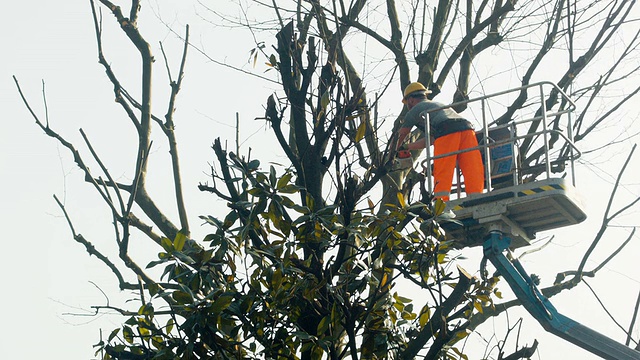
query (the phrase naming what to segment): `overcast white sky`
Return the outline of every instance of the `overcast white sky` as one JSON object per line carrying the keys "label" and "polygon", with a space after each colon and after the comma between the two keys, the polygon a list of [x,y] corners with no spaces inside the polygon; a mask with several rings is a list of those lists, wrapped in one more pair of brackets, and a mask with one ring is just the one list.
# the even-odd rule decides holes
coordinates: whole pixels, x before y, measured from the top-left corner
{"label": "overcast white sky", "polygon": [[[3,260],[0,265],[4,283],[0,304],[5,322],[0,342],[4,357],[11,359],[35,359],[46,358],[93,359],[92,344],[98,343],[100,327],[107,333],[120,325],[122,319],[116,315],[89,316],[91,305],[105,305],[106,299],[94,283],[107,293],[114,304],[133,295],[118,293],[113,275],[72,239],[68,226],[52,196],[56,195],[64,201],[78,231],[97,244],[110,244],[111,234],[104,224],[105,210],[93,190],[82,179],[67,151],[37,128],[21,101],[11,76],[15,75],[39,115],[44,117],[41,82],[45,81],[50,124],[57,131],[80,145],[79,128],[83,128],[105,155],[112,173],[125,179],[130,170],[126,151],[134,141],[123,130],[131,130],[113,99],[112,88],[97,61],[95,39],[89,3],[84,0],[50,1],[11,1],[3,5],[5,16],[0,25],[0,105],[3,110],[3,126],[0,132],[0,188],[2,192],[0,219],[4,233]],[[263,114],[262,105],[276,85],[253,79],[212,63],[192,51],[176,115],[187,193],[195,239],[209,229],[198,227],[197,215],[211,213],[222,204],[194,189],[198,182],[207,180],[208,163],[212,158],[211,144],[217,136],[233,144],[236,112],[240,113],[243,147],[251,146],[259,158],[279,161],[281,155],[274,149],[262,122],[252,120]],[[586,223],[556,232],[556,240],[540,254],[531,255],[523,261],[530,272],[541,274],[548,285],[555,273],[575,268],[580,255],[588,245],[600,220],[612,179],[603,173],[616,174],[617,168],[610,166],[623,158],[627,144],[614,154],[592,159],[598,162],[579,170],[579,183],[586,184],[585,198],[590,217]],[[599,278],[589,282],[597,289],[609,288],[602,298],[626,329],[639,288],[637,261],[640,248],[637,237],[617,262],[606,267]],[[248,34],[236,31],[198,27],[203,24],[187,16],[193,10],[187,1],[183,2],[178,16],[167,1],[158,1],[174,26],[188,18],[192,20],[192,41],[206,47],[217,60],[248,68],[246,61],[252,42]],[[552,299],[558,310],[580,322],[622,340],[621,332],[604,319],[603,312],[584,285],[569,293]],[[136,89],[138,60],[130,44],[116,41],[121,36],[110,15],[105,12],[105,52],[116,68],[130,83],[130,89]],[[511,323],[521,316],[525,318],[525,343],[537,338],[541,341],[540,352],[534,359],[596,358],[572,345],[544,334],[542,329],[532,318],[520,311],[511,315]],[[166,73],[156,42],[162,40],[173,52],[168,54],[175,75],[179,64],[179,43],[169,31],[159,24],[145,0],[140,26],[154,46],[157,74]],[[622,200],[638,195],[637,171],[639,163],[634,159],[635,179],[627,176],[628,187],[620,190]],[[603,248],[613,248],[629,230],[619,229],[618,235],[609,237]],[[155,104],[159,107],[170,90],[157,85]],[[159,159],[167,150],[167,145],[160,141],[154,144]],[[168,175],[166,166],[154,164],[159,177]],[[637,210],[624,221],[637,225]],[[469,262],[469,271],[476,272],[477,264]],[[501,327],[505,320],[496,320],[491,326]],[[162,198],[161,204],[170,204],[172,198]],[[153,112],[164,114],[164,107]],[[608,253],[603,249],[598,258]]]}

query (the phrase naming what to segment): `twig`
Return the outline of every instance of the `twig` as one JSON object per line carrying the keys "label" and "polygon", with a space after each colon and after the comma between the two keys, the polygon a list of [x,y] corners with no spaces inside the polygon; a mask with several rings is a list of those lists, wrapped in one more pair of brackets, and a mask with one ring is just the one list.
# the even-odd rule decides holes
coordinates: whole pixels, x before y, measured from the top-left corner
{"label": "twig", "polygon": [[[632,334],[638,314],[640,306],[640,294],[639,292],[636,302],[629,329],[627,332],[627,339],[625,343],[625,345],[629,346],[629,345],[632,340],[631,334]],[[640,344],[640,342],[637,343]]]}
{"label": "twig", "polygon": [[99,15],[95,7],[94,0],[90,0],[94,22],[98,52],[98,61],[104,68],[108,78],[114,87],[114,93],[116,101],[123,109],[127,114],[138,132],[140,132],[140,122],[135,114],[133,110],[125,100],[131,102],[134,106],[139,105],[136,107],[140,108],[139,104],[135,101],[121,85],[118,79],[112,69],[109,62],[106,59],[102,47],[102,14],[100,10]]}
{"label": "twig", "polygon": [[65,207],[54,194],[54,199],[63,212],[65,219],[66,219],[72,233],[73,238],[79,243],[85,246],[85,248],[89,254],[95,256],[111,269],[114,274],[118,279],[121,290],[124,284],[128,284],[124,279],[118,268],[105,256],[99,251],[95,247],[92,243],[88,241],[80,234],[75,232],[75,230],[68,214]]}
{"label": "twig", "polygon": [[614,199],[622,177],[627,167],[636,148],[635,143],[628,156],[619,173],[610,196],[603,218],[602,225],[595,238],[583,257],[577,271],[579,277],[583,270],[589,257],[601,239],[608,226],[609,222],[611,221],[623,211],[627,209],[639,201],[640,197],[637,198],[610,217],[609,214]]}
{"label": "twig", "polygon": [[445,319],[449,312],[459,305],[463,299],[466,292],[471,284],[472,277],[465,271],[462,268],[458,267],[459,275],[459,281],[450,295],[434,313],[434,314],[417,336],[408,343],[406,350],[401,353],[399,358],[404,359],[414,359],[418,353],[434,334],[437,330],[438,332],[444,324]]}
{"label": "twig", "polygon": [[[612,253],[603,261],[596,267],[590,271],[580,273],[580,276],[583,277],[595,277],[596,273],[618,254],[619,254],[624,247],[633,239],[636,229],[634,228],[630,234],[624,242]],[[555,283],[560,283],[567,275],[577,276],[579,273],[578,271],[565,271],[567,272],[557,273]]]}
{"label": "twig", "polygon": [[[189,27],[187,24],[185,32],[185,39],[181,63],[179,73],[176,81],[170,81],[171,92],[168,109],[165,118],[165,123],[161,127],[168,139],[170,150],[176,200],[181,227],[181,231],[188,236],[190,235],[189,224],[182,187],[181,173],[179,164],[179,160],[177,142],[175,135],[173,117],[177,95],[180,91],[186,62],[189,36]],[[165,59],[166,67],[171,80],[171,74],[164,50],[161,50]]]}
{"label": "twig", "polygon": [[[602,308],[613,322],[624,332],[630,337],[631,333],[627,333],[626,329],[617,321],[604,304],[594,290],[588,283],[586,280],[583,280],[584,283],[588,288],[594,296]],[[632,338],[633,342],[637,344]]]}
{"label": "twig", "polygon": [[[112,185],[111,185],[114,189],[120,205],[122,213],[125,211],[124,202],[121,195],[117,184],[112,177],[110,173],[95,151],[93,147],[87,137],[83,129],[79,129],[80,132],[90,152]],[[113,205],[111,200],[109,198],[109,203],[111,208],[115,215],[119,215],[118,214]],[[107,191],[105,185],[105,192]]]}
{"label": "twig", "polygon": [[55,139],[72,153],[74,161],[79,168],[85,173],[85,181],[92,183],[98,192],[109,206],[114,213],[118,213],[107,195],[100,187],[100,186],[89,170],[77,149],[68,141],[56,132],[50,128],[48,124],[45,126],[32,108],[24,95],[16,77],[14,76],[13,78],[22,100],[38,126],[44,131],[46,135]]}

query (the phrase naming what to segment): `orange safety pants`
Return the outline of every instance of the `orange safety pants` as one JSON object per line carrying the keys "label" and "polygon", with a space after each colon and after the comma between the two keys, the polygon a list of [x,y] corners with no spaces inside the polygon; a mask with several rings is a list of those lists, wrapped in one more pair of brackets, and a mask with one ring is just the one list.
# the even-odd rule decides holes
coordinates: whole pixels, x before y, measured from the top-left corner
{"label": "orange safety pants", "polygon": [[[440,198],[444,201],[448,201],[451,189],[454,172],[457,162],[461,170],[464,179],[465,191],[467,194],[480,193],[484,190],[484,168],[480,151],[476,149],[471,151],[435,159],[434,162],[433,175],[435,184],[434,191],[436,198]],[[478,146],[476,135],[473,130],[466,130],[450,134],[437,138],[434,142],[434,156],[445,154]]]}

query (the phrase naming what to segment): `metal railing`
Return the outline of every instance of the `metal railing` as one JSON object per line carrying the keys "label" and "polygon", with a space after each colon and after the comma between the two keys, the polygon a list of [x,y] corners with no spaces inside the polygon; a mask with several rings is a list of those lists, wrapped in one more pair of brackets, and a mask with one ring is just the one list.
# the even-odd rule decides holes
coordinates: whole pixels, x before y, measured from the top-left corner
{"label": "metal railing", "polygon": [[[566,171],[566,162],[572,179],[572,184],[575,185],[575,160],[579,158],[581,154],[574,144],[571,114],[576,108],[575,104],[565,92],[552,82],[540,82],[507,90],[451,104],[423,112],[422,116],[425,122],[426,157],[421,163],[427,179],[429,193],[433,191],[433,184],[431,163],[435,159],[442,158],[470,151],[480,150],[483,154],[485,174],[485,188],[488,193],[493,189],[492,168],[492,151],[502,145],[508,144],[512,151],[511,176],[511,186],[519,185],[524,181],[531,181],[538,180],[536,173],[545,174],[547,179],[552,177],[554,164]],[[460,105],[472,105],[479,102],[481,113],[482,137],[483,141],[476,147],[435,156],[431,152],[430,119],[426,114],[447,108],[454,108]],[[496,113],[495,107],[505,108],[499,113],[505,113],[509,104],[494,104],[500,97],[526,92],[528,100],[536,99],[519,110],[520,115],[506,123],[495,126],[494,122],[488,121],[488,112]],[[542,151],[542,163],[524,167],[519,155],[519,145],[520,141],[528,141],[530,149]],[[561,104],[557,110],[547,109],[547,102],[545,88],[557,91],[558,100],[554,104]],[[506,139],[492,139],[491,134],[495,129],[508,129],[510,136]],[[460,197],[462,184],[459,170],[456,166],[457,180],[454,184],[458,198]],[[562,141],[558,149],[564,149],[565,154],[558,150],[552,155],[551,138]],[[534,96],[529,97],[529,91],[538,91]],[[517,135],[527,127],[524,135]],[[555,119],[550,123],[550,117]],[[536,128],[541,124],[541,129]],[[539,170],[544,166],[544,171]],[[530,132],[532,128],[536,130]]]}

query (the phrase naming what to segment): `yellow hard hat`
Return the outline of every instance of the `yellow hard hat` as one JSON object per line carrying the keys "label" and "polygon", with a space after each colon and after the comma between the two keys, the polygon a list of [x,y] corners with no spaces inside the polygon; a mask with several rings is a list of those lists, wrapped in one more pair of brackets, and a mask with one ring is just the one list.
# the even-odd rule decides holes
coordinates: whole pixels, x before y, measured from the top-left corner
{"label": "yellow hard hat", "polygon": [[426,95],[426,94],[430,93],[430,91],[424,87],[424,85],[419,82],[412,82],[405,88],[402,102],[405,103],[408,96],[414,93],[420,92],[421,93]]}

